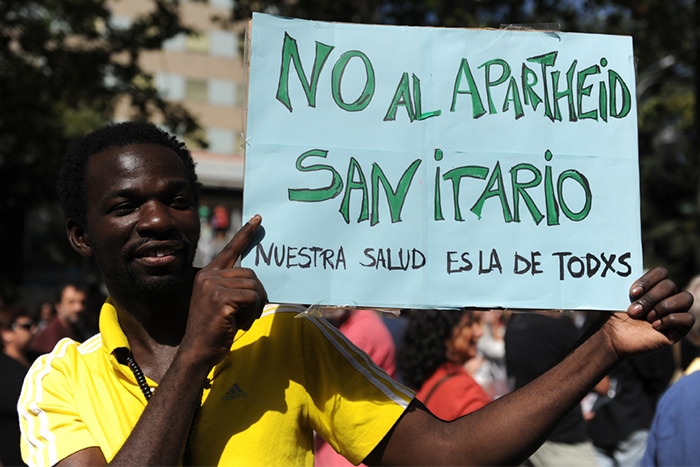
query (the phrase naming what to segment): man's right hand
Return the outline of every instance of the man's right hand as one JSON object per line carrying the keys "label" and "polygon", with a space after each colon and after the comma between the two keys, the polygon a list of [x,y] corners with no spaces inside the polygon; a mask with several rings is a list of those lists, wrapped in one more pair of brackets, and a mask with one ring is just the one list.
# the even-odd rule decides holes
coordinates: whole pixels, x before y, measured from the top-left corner
{"label": "man's right hand", "polygon": [[202,359],[212,366],[219,362],[229,351],[236,333],[240,329],[248,329],[260,315],[267,301],[267,294],[262,284],[252,270],[235,266],[241,254],[262,222],[261,216],[255,215],[238,231],[232,239],[210,263],[196,274],[191,298],[189,315],[186,332],[181,345],[200,354]]}

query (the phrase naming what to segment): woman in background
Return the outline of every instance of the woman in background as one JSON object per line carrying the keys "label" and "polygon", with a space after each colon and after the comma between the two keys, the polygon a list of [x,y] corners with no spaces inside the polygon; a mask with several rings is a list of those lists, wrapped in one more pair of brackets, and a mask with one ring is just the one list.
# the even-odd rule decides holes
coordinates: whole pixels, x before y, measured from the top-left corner
{"label": "woman in background", "polygon": [[445,420],[452,420],[478,409],[490,402],[490,398],[483,389],[463,367],[466,362],[477,355],[477,343],[482,334],[480,319],[480,311],[464,310],[417,310],[412,312],[397,357],[398,370],[405,383],[417,391],[417,398],[422,402],[437,416]]}

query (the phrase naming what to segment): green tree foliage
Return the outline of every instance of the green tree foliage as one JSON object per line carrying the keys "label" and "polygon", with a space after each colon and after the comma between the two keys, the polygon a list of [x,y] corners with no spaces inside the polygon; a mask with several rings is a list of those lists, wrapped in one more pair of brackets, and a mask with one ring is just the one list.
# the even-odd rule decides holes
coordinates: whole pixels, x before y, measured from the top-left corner
{"label": "green tree foliage", "polygon": [[697,122],[695,107],[697,30],[700,24],[695,2],[688,0],[668,0],[663,2],[651,0],[418,0],[413,1],[391,0],[376,2],[365,0],[238,0],[232,13],[233,20],[248,19],[254,10],[285,16],[327,21],[456,27],[499,27],[504,24],[557,25],[561,31],[628,35],[633,37],[638,79],[638,103],[642,225],[645,266],[663,265],[668,268],[676,281],[682,285],[700,270],[700,236],[697,228],[700,211],[700,161],[696,155]]}
{"label": "green tree foliage", "polygon": [[[197,122],[182,106],[165,101],[155,89],[152,78],[139,67],[138,60],[142,52],[161,48],[164,41],[181,33],[194,33],[180,22],[177,0],[154,0],[152,11],[123,28],[114,22],[105,0],[1,0],[0,6],[0,243],[3,249],[0,264],[0,293],[15,295],[22,278],[22,258],[24,235],[24,214],[32,206],[55,200],[55,177],[62,156],[75,138],[109,121],[119,99],[127,96],[135,119],[155,119],[179,134],[192,136],[198,128]],[[56,241],[65,247],[65,236],[62,232]],[[45,248],[46,244],[32,247]]]}

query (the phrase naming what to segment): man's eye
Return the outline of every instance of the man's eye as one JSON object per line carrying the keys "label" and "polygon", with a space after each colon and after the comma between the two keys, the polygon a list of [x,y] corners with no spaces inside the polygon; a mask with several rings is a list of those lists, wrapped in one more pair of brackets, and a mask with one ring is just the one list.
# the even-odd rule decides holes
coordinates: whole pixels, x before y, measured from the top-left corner
{"label": "man's eye", "polygon": [[177,208],[183,209],[187,209],[193,205],[192,201],[187,197],[185,196],[178,196],[173,199],[172,205]]}
{"label": "man's eye", "polygon": [[132,203],[121,203],[114,206],[110,209],[110,212],[115,214],[118,215],[125,215],[130,213],[134,211],[135,207],[136,206]]}

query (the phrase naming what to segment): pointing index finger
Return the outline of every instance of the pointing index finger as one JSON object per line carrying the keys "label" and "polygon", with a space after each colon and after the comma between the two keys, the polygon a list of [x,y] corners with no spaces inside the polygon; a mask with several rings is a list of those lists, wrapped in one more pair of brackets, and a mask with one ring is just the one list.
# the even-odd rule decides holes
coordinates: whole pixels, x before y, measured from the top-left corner
{"label": "pointing index finger", "polygon": [[231,268],[235,265],[241,254],[252,238],[254,234],[261,224],[262,220],[261,216],[256,214],[246,223],[222,249],[210,263],[207,267],[209,269],[214,269],[218,270]]}

